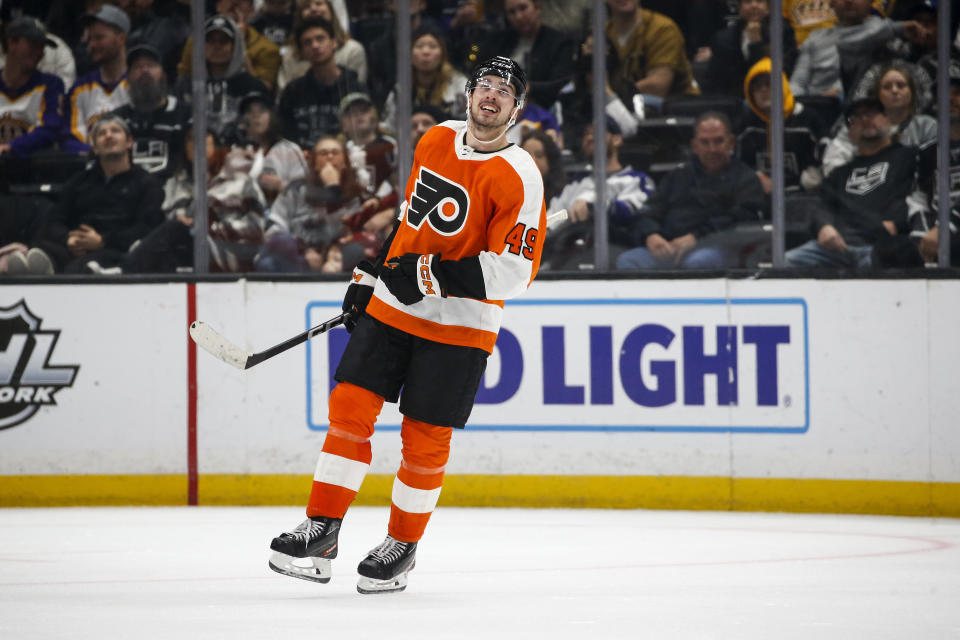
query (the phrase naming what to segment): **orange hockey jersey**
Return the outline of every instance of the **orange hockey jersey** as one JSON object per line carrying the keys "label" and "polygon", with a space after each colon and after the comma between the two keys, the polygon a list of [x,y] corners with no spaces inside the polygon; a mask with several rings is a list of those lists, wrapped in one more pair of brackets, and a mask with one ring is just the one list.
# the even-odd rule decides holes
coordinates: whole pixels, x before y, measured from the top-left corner
{"label": "orange hockey jersey", "polygon": [[382,281],[377,282],[366,312],[382,322],[417,336],[442,343],[480,348],[492,353],[500,326],[504,300],[522,294],[534,279],[540,264],[545,228],[545,203],[541,174],[526,151],[514,144],[493,153],[478,152],[465,144],[466,121],[448,121],[431,128],[419,142],[399,213],[400,223],[386,258],[408,254],[440,254],[444,261],[478,256],[487,299],[429,296],[414,305],[405,305],[393,296]]}

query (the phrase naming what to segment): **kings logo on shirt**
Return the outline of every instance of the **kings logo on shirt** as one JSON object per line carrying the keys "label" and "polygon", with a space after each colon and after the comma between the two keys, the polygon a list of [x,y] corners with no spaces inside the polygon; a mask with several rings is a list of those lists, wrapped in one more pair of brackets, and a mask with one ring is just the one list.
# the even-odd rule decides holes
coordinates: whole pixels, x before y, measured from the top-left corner
{"label": "kings logo on shirt", "polygon": [[55,394],[63,388],[72,386],[80,365],[51,365],[53,352],[60,335],[60,330],[41,329],[42,320],[29,310],[23,299],[13,305],[0,308],[0,429],[10,428],[24,422],[37,413],[41,406],[56,405]]}
{"label": "kings logo on shirt", "polygon": [[463,229],[466,222],[470,204],[469,194],[463,187],[424,167],[421,167],[406,213],[407,224],[419,230],[425,221],[438,233],[445,236],[455,235]]}
{"label": "kings logo on shirt", "polygon": [[854,169],[847,181],[845,188],[848,193],[859,196],[863,196],[871,192],[881,185],[885,183],[889,167],[889,162],[880,162],[867,167],[862,167]]}

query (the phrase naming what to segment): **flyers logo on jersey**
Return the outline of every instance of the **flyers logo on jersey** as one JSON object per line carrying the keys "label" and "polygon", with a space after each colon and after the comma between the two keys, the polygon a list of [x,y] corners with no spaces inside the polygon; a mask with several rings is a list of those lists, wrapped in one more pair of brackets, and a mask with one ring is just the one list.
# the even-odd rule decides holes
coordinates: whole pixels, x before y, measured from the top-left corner
{"label": "flyers logo on jersey", "polygon": [[446,236],[455,235],[463,229],[467,218],[470,202],[469,195],[463,187],[425,168],[421,167],[406,213],[407,223],[419,231],[425,220],[438,233]]}

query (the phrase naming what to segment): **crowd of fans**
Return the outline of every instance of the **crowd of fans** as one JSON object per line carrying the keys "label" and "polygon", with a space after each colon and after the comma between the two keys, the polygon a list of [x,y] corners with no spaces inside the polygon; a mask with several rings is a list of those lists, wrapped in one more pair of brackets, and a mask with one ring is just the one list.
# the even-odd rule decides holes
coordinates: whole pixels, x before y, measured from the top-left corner
{"label": "crowd of fans", "polygon": [[[591,267],[597,185],[593,183],[592,55],[605,55],[606,195],[611,265],[628,270],[741,267],[763,258],[744,251],[770,217],[771,26],[769,0],[608,0],[604,45],[592,41],[590,0],[410,0],[412,121],[398,123],[394,3],[380,0],[208,0],[204,28],[205,104],[193,105],[190,5],[183,0],[4,0],[0,6],[0,274],[107,273],[167,273],[192,270],[195,241],[208,242],[212,272],[345,272],[376,253],[392,227],[406,176],[397,176],[397,128],[409,126],[414,144],[431,125],[465,117],[464,85],[473,63],[496,54],[512,57],[527,71],[528,103],[507,139],[529,151],[543,175],[548,213],[567,208],[570,220],[547,236],[543,261],[546,270]],[[938,126],[950,126],[952,185],[960,184],[960,62],[950,60],[950,114],[936,114],[937,0],[785,0],[782,41],[786,211],[789,224],[787,266],[862,269],[921,266],[937,259],[936,143]],[[194,154],[205,153],[208,230],[194,229]],[[194,149],[193,113],[206,112],[206,150]],[[960,187],[951,191],[951,228],[959,222]],[[960,56],[960,38],[955,27],[952,52]]]}

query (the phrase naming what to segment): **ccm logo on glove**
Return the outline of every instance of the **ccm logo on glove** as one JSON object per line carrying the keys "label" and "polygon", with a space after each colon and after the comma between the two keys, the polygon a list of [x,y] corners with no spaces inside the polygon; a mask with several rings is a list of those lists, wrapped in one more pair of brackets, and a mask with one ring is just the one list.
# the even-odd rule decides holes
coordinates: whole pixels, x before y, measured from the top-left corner
{"label": "ccm logo on glove", "polygon": [[431,295],[438,295],[434,288],[434,278],[430,264],[432,255],[421,255],[419,261],[420,289],[424,296]]}
{"label": "ccm logo on glove", "polygon": [[399,256],[393,257],[384,264],[384,268],[380,274],[380,278],[391,292],[401,303],[409,305],[420,302],[426,295],[444,297],[443,284],[434,271],[432,265],[434,258],[433,253],[425,255],[410,253]]}

